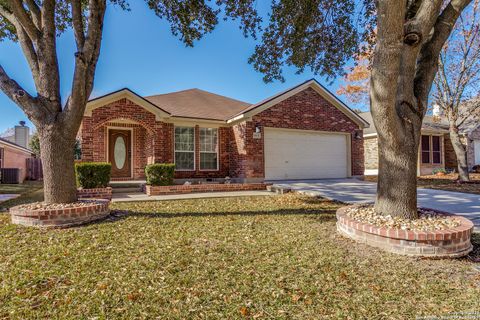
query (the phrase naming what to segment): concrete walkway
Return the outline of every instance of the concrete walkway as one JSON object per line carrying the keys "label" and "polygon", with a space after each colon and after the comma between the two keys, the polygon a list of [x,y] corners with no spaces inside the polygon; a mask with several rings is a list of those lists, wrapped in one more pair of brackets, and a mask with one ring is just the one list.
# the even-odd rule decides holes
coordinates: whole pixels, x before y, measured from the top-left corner
{"label": "concrete walkway", "polygon": [[20,196],[20,194],[0,194],[0,203],[8,200],[16,198]]}
{"label": "concrete walkway", "polygon": [[[376,187],[376,183],[363,181],[356,179],[329,179],[327,180],[289,181],[276,182],[273,186],[278,187],[289,188],[313,196],[320,196],[346,203],[367,203],[375,201]],[[468,218],[473,221],[476,227],[476,231],[480,233],[480,195],[429,189],[424,189],[418,188],[418,202],[420,206],[451,212]]]}
{"label": "concrete walkway", "polygon": [[148,196],[144,193],[114,193],[112,196],[112,202],[118,202],[141,201],[155,201],[178,200],[210,198],[236,197],[241,196],[274,196],[277,194],[264,190],[266,191],[241,191],[219,192],[197,193],[180,194],[172,195],[168,195]]}

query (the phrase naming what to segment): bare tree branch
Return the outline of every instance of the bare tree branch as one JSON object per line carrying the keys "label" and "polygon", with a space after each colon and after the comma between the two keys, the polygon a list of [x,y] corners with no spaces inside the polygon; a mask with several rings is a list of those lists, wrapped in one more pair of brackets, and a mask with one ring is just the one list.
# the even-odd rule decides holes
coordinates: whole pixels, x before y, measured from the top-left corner
{"label": "bare tree branch", "polygon": [[39,79],[39,67],[37,54],[35,50],[35,47],[23,28],[20,25],[17,29],[17,35],[19,39],[19,42],[29,64],[33,77]]}
{"label": "bare tree branch", "polygon": [[41,11],[42,21],[42,37],[37,50],[42,57],[39,62],[40,75],[41,73],[45,79],[36,79],[37,90],[40,97],[50,102],[47,104],[51,112],[58,112],[62,111],[60,93],[60,80],[59,71],[56,48],[56,38],[55,13],[55,0],[43,0]]}
{"label": "bare tree branch", "polygon": [[9,2],[12,12],[15,16],[18,21],[22,26],[32,41],[34,42],[38,40],[40,36],[40,31],[35,25],[33,21],[26,11],[23,5],[23,1],[19,0],[9,0]]}
{"label": "bare tree branch", "polygon": [[2,66],[0,64],[0,89],[13,101],[22,108],[23,111],[25,112],[29,119],[36,123],[45,116],[44,110],[42,108],[38,108],[38,101],[29,94],[15,81],[9,77]]}
{"label": "bare tree branch", "polygon": [[19,39],[20,44],[28,62],[31,70],[34,77],[38,77],[39,73],[38,59],[36,51],[33,43],[26,32],[23,27],[18,21],[13,14],[9,12],[4,8],[0,5],[0,15],[7,19],[11,23],[14,25],[17,31],[17,35]]}
{"label": "bare tree branch", "polygon": [[78,123],[84,112],[85,104],[93,88],[93,83],[94,75],[100,52],[104,16],[106,8],[106,0],[89,0],[90,14],[88,18],[88,29],[84,44],[81,51],[77,52],[76,56],[74,76],[72,86],[72,94],[69,98],[64,110],[64,115],[65,123],[69,125]]}
{"label": "bare tree branch", "polygon": [[[427,101],[428,97],[438,66],[438,57],[443,46],[447,40],[458,18],[465,7],[474,0],[452,0],[445,8],[437,19],[433,28],[433,33],[430,39],[425,42],[421,49],[417,65],[418,67],[417,74],[414,81],[415,95],[420,99]],[[426,113],[426,106],[424,106],[423,112]]]}
{"label": "bare tree branch", "polygon": [[84,26],[83,21],[82,7],[81,1],[77,1],[73,0],[72,2],[71,0],[72,14],[72,21],[75,38],[77,47],[77,51],[81,52],[83,49],[85,42]]}
{"label": "bare tree branch", "polygon": [[35,1],[36,0],[26,0],[29,10],[32,16],[33,21],[37,29],[40,29],[41,27],[41,13],[40,9]]}

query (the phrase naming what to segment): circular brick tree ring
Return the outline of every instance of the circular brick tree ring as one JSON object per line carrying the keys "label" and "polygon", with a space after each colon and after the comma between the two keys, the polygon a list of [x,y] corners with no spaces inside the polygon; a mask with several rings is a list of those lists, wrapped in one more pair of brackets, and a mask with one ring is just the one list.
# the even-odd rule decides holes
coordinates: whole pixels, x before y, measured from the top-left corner
{"label": "circular brick tree ring", "polygon": [[474,226],[471,221],[463,217],[454,215],[444,212],[433,211],[449,216],[453,216],[461,223],[457,227],[450,229],[430,231],[416,231],[379,227],[354,220],[346,214],[346,210],[355,206],[348,206],[337,209],[337,229],[339,233],[356,241],[394,253],[399,254],[422,257],[441,258],[456,258],[464,256],[472,251],[471,236]]}
{"label": "circular brick tree ring", "polygon": [[82,204],[77,206],[71,205],[65,208],[57,209],[42,208],[36,209],[25,208],[23,205],[13,207],[9,209],[12,223],[27,226],[50,227],[69,227],[87,223],[104,218],[109,215],[109,200],[101,199],[96,199],[92,200],[79,200]]}

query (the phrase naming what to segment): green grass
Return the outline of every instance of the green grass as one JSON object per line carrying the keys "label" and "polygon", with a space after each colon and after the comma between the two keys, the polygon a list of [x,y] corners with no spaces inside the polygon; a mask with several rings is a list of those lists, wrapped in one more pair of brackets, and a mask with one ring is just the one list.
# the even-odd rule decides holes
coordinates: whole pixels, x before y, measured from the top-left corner
{"label": "green grass", "polygon": [[[72,229],[47,231],[11,225],[7,215],[0,215],[0,319],[225,319],[411,319],[423,315],[446,315],[453,312],[480,311],[480,273],[473,270],[474,265],[469,259],[452,260],[422,260],[390,254],[355,243],[335,233],[335,211],[340,204],[318,199],[291,195],[277,196],[113,204],[114,217],[106,221]],[[474,240],[478,251],[480,238],[477,234]]]}
{"label": "green grass", "polygon": [[0,184],[0,194],[24,194],[38,189],[41,188],[42,184],[41,182],[33,181],[26,181],[25,183],[21,184]]}
{"label": "green grass", "polygon": [[43,201],[43,186],[42,182],[34,181],[27,181],[22,184],[0,184],[0,194],[20,194],[22,195],[14,199],[8,200],[0,203],[0,208],[7,209],[13,206],[32,202]]}

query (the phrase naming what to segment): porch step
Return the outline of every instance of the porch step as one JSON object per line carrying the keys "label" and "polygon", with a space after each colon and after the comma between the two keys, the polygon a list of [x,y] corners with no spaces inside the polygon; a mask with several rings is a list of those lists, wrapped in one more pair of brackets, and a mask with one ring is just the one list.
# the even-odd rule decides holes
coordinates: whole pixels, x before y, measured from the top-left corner
{"label": "porch step", "polygon": [[111,181],[109,184],[110,187],[112,187],[112,193],[137,193],[142,191],[142,187],[145,182],[146,181]]}
{"label": "porch step", "polygon": [[142,191],[142,188],[139,186],[135,187],[112,187],[112,193],[138,193]]}

